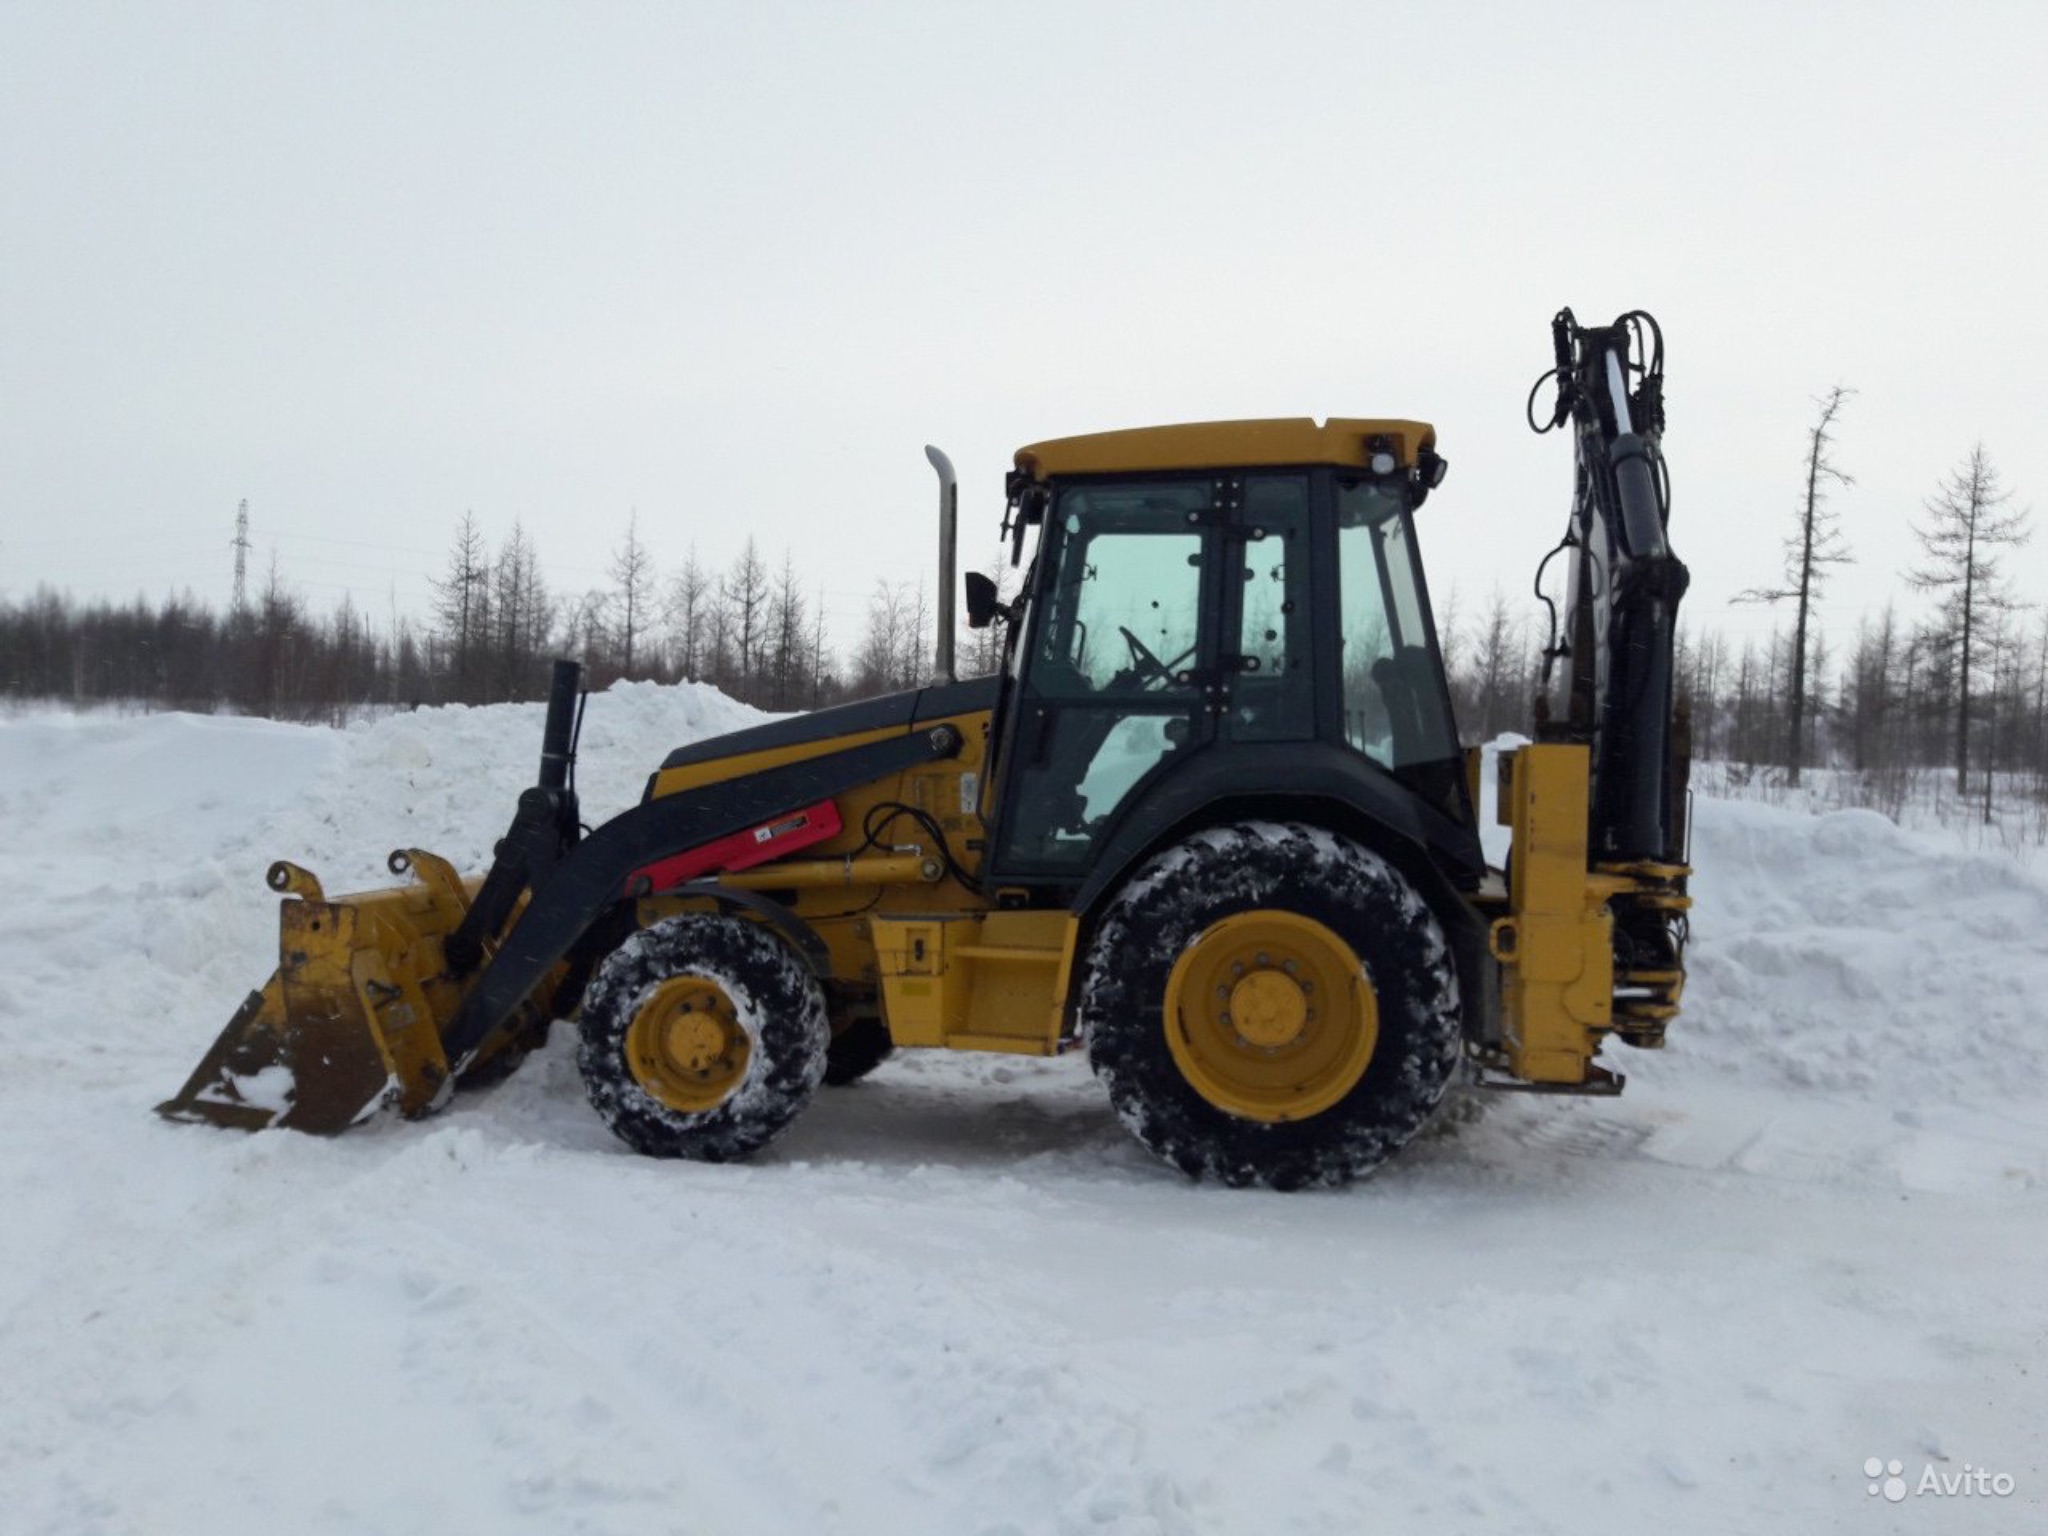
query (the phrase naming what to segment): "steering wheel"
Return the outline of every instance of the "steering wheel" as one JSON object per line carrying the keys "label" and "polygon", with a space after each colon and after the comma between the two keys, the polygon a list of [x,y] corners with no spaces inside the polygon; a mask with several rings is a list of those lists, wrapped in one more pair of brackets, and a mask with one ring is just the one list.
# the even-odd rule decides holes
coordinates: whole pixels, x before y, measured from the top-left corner
{"label": "steering wheel", "polygon": [[1120,626],[1119,633],[1126,643],[1132,664],[1141,685],[1155,677],[1170,677],[1166,667],[1129,627]]}
{"label": "steering wheel", "polygon": [[1173,663],[1163,663],[1129,627],[1119,626],[1119,632],[1128,647],[1131,663],[1130,675],[1133,679],[1131,687],[1141,689],[1156,682],[1166,684],[1174,680],[1173,667],[1185,661],[1193,654],[1195,647],[1191,646],[1174,659]]}

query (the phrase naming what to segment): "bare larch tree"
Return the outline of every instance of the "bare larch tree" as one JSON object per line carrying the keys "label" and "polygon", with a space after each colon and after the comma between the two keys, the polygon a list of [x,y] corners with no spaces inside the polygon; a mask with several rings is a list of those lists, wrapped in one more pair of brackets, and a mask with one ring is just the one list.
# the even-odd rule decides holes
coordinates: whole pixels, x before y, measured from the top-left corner
{"label": "bare larch tree", "polygon": [[1830,457],[1835,421],[1853,390],[1839,384],[1818,399],[1819,415],[1809,431],[1805,489],[1792,533],[1783,541],[1784,563],[1780,586],[1747,590],[1737,596],[1737,602],[1795,602],[1795,617],[1788,666],[1788,709],[1784,764],[1789,785],[1797,787],[1805,760],[1809,709],[1807,690],[1813,609],[1830,567],[1853,561],[1841,534],[1837,515],[1826,506],[1829,486],[1855,483]]}
{"label": "bare larch tree", "polygon": [[435,628],[453,675],[453,697],[465,703],[483,702],[484,668],[488,644],[491,563],[489,551],[472,511],[464,511],[444,578],[431,582],[435,596]]}
{"label": "bare larch tree", "polygon": [[645,660],[645,648],[640,643],[650,626],[656,578],[653,559],[637,532],[637,509],[631,510],[625,542],[614,552],[610,567],[619,671],[622,678],[636,678],[636,651],[642,664]]}
{"label": "bare larch tree", "polygon": [[693,542],[680,571],[672,578],[668,591],[666,614],[671,641],[673,670],[680,679],[691,681],[702,680],[708,649],[706,633],[708,627],[714,578],[705,570]]}
{"label": "bare larch tree", "polygon": [[2007,584],[2002,552],[2025,544],[2031,536],[2028,509],[2007,510],[2012,497],[1981,442],[1924,504],[1926,521],[1912,526],[1923,552],[1923,563],[1905,575],[1912,587],[1936,593],[1941,607],[1935,632],[1942,647],[1954,655],[1955,732],[1954,750],[1958,795],[1967,793],[1971,718],[1971,691],[1980,639],[1999,613],[2016,606]]}
{"label": "bare larch tree", "polygon": [[772,583],[755,538],[750,534],[738,558],[723,580],[722,591],[731,615],[736,676],[720,684],[739,699],[753,701],[758,678],[764,668],[769,645],[769,607]]}

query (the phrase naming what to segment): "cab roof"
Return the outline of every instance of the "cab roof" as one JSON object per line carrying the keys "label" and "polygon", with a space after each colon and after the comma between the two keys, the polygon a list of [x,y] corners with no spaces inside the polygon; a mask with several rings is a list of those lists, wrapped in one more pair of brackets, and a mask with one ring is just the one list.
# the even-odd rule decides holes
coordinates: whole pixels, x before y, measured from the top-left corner
{"label": "cab roof", "polygon": [[1428,423],[1397,419],[1332,418],[1323,422],[1304,417],[1168,425],[1106,432],[1044,441],[1017,450],[1015,467],[1039,482],[1054,476],[1261,466],[1323,465],[1366,467],[1376,438],[1405,468],[1414,465],[1418,451],[1434,447],[1434,428]]}

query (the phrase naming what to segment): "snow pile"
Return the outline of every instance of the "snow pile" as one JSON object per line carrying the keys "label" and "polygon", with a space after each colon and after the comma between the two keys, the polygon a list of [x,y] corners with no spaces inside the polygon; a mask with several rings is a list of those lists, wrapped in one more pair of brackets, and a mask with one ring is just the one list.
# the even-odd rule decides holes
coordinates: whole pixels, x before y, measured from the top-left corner
{"label": "snow pile", "polygon": [[1932,836],[1903,832],[1875,812],[1853,809],[1806,817],[1747,802],[1704,803],[1695,839],[1696,890],[1710,934],[1698,948],[1690,977],[1694,998],[1706,1001],[1674,1036],[1674,1055],[1747,1080],[1915,1104],[1925,1101],[2002,1104],[2014,1097],[2035,1097],[2048,1079],[2048,1028],[2043,1027],[2042,998],[2048,995],[2048,882],[2001,856],[1964,852]]}
{"label": "snow pile", "polygon": [[1953,769],[1926,767],[1863,771],[1844,768],[1808,767],[1798,787],[1788,786],[1783,769],[1718,762],[1695,764],[1692,786],[1696,794],[1722,799],[1755,801],[1819,816],[1842,809],[1874,809],[1910,832],[1934,834],[1951,845],[2005,855],[2029,868],[2040,864],[2048,842],[2048,804],[2038,775],[2002,771],[1994,775],[1993,794],[1986,805],[1981,776],[1973,771],[1971,791],[1958,794]]}
{"label": "snow pile", "polygon": [[[419,846],[441,853],[461,868],[481,868],[509,823],[519,794],[535,781],[546,707],[536,703],[481,707],[450,706],[382,716],[372,723],[338,734],[344,745],[302,795],[305,802],[266,829],[280,850],[310,824],[318,830],[302,854],[284,854],[317,870],[331,891],[391,883],[383,858],[392,847]],[[619,683],[592,698],[586,710],[576,777],[585,819],[594,825],[641,799],[648,777],[672,748],[772,719],[701,684]]]}
{"label": "snow pile", "polygon": [[[2048,1526],[2041,1252],[2048,1237],[2048,1092],[2031,1000],[2048,994],[2048,883],[1867,816],[1700,802],[1692,988],[1668,1053],[1615,1055],[1633,1082],[1619,1101],[1498,1100],[1348,1192],[1287,1197],[1189,1186],[1126,1137],[1082,1063],[908,1054],[817,1104],[762,1160],[726,1166],[657,1163],[628,1154],[588,1109],[563,1037],[508,1082],[421,1124],[381,1125],[332,1141],[165,1125],[150,1115],[276,956],[270,859],[305,862],[335,890],[386,883],[385,852],[415,844],[479,865],[538,763],[539,707],[423,711],[340,732],[234,720],[29,716],[0,722],[0,1172],[8,1223],[0,1258],[0,1495],[11,1532],[773,1532],[1147,1536],[1369,1530],[1724,1533],[1730,1530],[2015,1531]],[[626,687],[592,699],[579,775],[591,821],[630,804],[670,747],[759,718],[707,690]],[[1872,1496],[1869,1457],[2011,1476],[2010,1497]]]}

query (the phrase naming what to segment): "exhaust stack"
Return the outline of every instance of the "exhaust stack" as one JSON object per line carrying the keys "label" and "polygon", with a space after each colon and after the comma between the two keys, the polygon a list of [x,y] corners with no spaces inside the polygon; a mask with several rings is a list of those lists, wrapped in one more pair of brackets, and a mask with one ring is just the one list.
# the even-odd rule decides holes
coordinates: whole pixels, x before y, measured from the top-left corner
{"label": "exhaust stack", "polygon": [[925,454],[938,476],[940,485],[939,586],[937,605],[934,683],[949,683],[956,680],[955,651],[957,564],[957,480],[953,466],[947,455],[935,446],[926,445]]}

